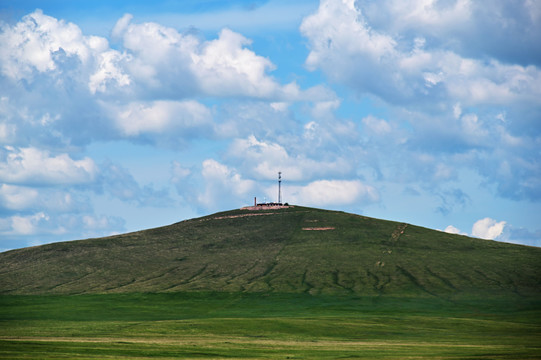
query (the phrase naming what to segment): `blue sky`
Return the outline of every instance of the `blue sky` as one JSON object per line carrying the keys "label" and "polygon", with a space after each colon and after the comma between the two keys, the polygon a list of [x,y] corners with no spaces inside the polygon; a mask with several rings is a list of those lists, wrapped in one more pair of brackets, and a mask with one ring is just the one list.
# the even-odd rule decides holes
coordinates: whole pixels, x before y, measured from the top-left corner
{"label": "blue sky", "polygon": [[464,0],[302,1],[153,1],[0,1],[0,251],[57,241],[88,238],[144,229],[251,204],[254,198],[277,201],[277,171],[282,171],[283,201],[294,204],[334,209],[493,240],[541,246],[541,38],[541,3],[533,1],[493,1],[488,8],[481,2]]}

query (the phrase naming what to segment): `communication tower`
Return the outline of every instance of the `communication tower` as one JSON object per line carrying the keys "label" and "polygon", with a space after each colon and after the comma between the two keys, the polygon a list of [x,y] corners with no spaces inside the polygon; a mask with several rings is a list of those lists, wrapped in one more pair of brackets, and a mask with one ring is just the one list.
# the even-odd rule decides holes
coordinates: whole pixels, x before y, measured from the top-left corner
{"label": "communication tower", "polygon": [[278,203],[280,204],[282,203],[281,194],[281,172],[278,172],[278,183],[279,187],[278,192]]}

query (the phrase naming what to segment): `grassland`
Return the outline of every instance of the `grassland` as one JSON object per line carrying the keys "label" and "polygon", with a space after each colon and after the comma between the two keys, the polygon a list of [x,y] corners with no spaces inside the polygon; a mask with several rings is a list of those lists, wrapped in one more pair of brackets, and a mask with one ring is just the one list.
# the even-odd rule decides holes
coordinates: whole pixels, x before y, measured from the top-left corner
{"label": "grassland", "polygon": [[370,297],[267,293],[226,293],[190,292],[186,293],[81,295],[71,296],[0,296],[0,358],[13,359],[93,359],[114,358],[118,359],[175,358],[214,359],[220,358],[317,359],[355,358],[376,359],[537,359],[541,357],[541,306],[536,301],[523,299],[463,299],[458,303],[435,298],[418,298]]}
{"label": "grassland", "polygon": [[235,358],[252,359],[335,359],[339,358],[392,359],[541,359],[541,249],[453,235],[407,224],[318,209],[293,207],[279,210],[234,210],[153,229],[104,238],[58,243],[0,253],[0,358],[13,359],[167,359],[182,358],[205,359]]}
{"label": "grassland", "polygon": [[[391,221],[385,221],[351,214],[300,207],[263,211],[235,210],[186,221],[164,227],[99,239],[58,243],[0,253],[0,294],[72,294],[95,293],[207,291],[236,292],[282,292],[347,295],[437,296],[450,298],[471,293],[504,294],[510,293],[526,296],[541,296],[541,249],[470,238]],[[323,231],[305,230],[314,228],[327,229]]]}

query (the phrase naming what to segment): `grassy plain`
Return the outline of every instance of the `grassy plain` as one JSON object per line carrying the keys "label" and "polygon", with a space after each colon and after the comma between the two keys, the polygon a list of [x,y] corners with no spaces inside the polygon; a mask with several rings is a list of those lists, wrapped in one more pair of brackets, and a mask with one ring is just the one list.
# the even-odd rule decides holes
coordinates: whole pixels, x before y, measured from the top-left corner
{"label": "grassy plain", "polygon": [[405,224],[319,209],[294,207],[280,210],[233,210],[158,228],[104,238],[58,243],[0,253],[0,359],[218,359],[229,358],[252,359],[541,359],[541,249],[470,238]]}
{"label": "grassy plain", "polygon": [[541,305],[540,301],[520,297],[464,298],[452,301],[433,297],[344,296],[268,293],[182,292],[157,294],[147,293],[75,295],[13,295],[0,297],[0,358],[13,359],[146,359],[153,358],[166,359],[181,358],[204,359],[236,358],[251,359],[338,359],[358,358],[373,359],[541,359]]}

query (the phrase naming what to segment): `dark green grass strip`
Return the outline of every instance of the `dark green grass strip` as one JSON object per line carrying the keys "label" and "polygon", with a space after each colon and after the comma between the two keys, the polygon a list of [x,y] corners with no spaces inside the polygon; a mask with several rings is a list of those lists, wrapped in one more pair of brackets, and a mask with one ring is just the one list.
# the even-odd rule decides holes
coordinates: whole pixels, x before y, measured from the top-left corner
{"label": "dark green grass strip", "polygon": [[191,358],[196,359],[244,358],[293,359],[336,359],[340,358],[385,359],[409,358],[418,359],[539,359],[541,352],[541,306],[536,299],[478,298],[451,302],[433,298],[342,297],[298,294],[186,293],[169,294],[137,294],[58,296],[0,296],[0,358],[4,359],[151,359]]}

